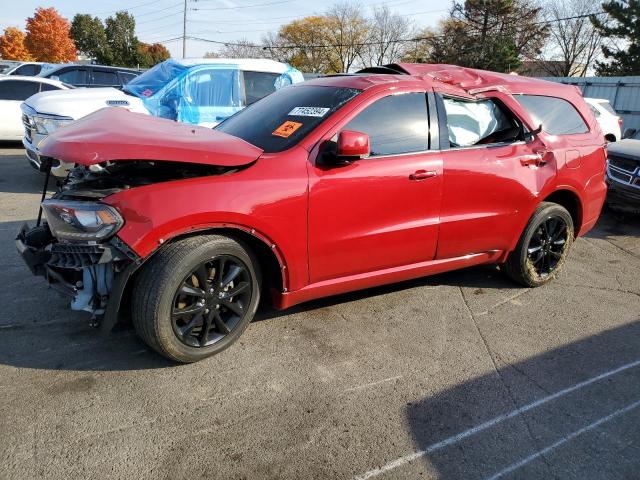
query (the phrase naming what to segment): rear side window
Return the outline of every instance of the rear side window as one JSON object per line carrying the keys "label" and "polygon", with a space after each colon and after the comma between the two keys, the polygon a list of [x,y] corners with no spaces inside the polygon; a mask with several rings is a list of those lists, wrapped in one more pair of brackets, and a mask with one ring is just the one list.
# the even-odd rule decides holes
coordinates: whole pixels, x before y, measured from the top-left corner
{"label": "rear side window", "polygon": [[58,86],[46,83],[41,83],[41,87],[40,91],[42,92],[47,91],[57,90],[61,89]]}
{"label": "rear side window", "polygon": [[533,95],[515,95],[516,100],[528,111],[534,121],[538,125],[542,125],[543,131],[553,135],[565,135],[587,133],[589,130],[583,119],[574,106],[566,100],[554,97]]}
{"label": "rear side window", "polygon": [[599,105],[605,110],[609,113],[613,115],[617,115],[617,112],[612,108],[611,104],[607,101],[602,101],[604,102],[598,102]]}
{"label": "rear side window", "polygon": [[102,85],[107,86],[120,85],[116,72],[109,71],[93,70],[93,84],[98,86]]}
{"label": "rear side window", "polygon": [[120,78],[123,85],[127,83],[133,79],[136,78],[137,75],[133,73],[125,72],[119,72]]}
{"label": "rear side window", "polygon": [[417,92],[387,96],[377,101],[361,112],[342,129],[365,133],[369,136],[371,153],[371,157],[424,151],[428,149],[428,115],[425,92]]}
{"label": "rear side window", "polygon": [[38,93],[40,86],[38,82],[14,80],[0,82],[0,100],[6,100],[23,101],[35,94]]}

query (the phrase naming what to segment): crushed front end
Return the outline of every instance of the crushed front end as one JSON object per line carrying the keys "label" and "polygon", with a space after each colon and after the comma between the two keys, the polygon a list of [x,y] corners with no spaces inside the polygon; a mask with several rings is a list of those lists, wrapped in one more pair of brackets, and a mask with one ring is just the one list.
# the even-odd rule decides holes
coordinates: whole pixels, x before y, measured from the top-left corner
{"label": "crushed front end", "polygon": [[79,167],[61,185],[55,194],[41,203],[43,220],[31,228],[25,223],[16,237],[16,248],[34,275],[43,276],[51,287],[71,298],[71,309],[91,313],[91,324],[96,326],[102,322],[105,329],[110,329],[116,321],[126,281],[141,262],[141,258],[115,235],[124,224],[124,219],[115,208],[100,202],[101,198],[124,187],[114,183],[113,179],[106,180],[100,172],[92,172],[84,167]]}

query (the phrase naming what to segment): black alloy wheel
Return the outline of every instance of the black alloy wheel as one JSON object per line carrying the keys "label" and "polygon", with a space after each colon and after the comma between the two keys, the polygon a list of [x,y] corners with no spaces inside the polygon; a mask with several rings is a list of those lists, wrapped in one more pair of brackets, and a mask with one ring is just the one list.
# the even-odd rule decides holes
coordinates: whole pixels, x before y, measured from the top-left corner
{"label": "black alloy wheel", "polygon": [[203,263],[184,279],[174,296],[171,319],[174,332],[181,342],[190,347],[206,347],[218,342],[235,329],[245,315],[252,296],[252,283],[247,266],[238,258],[228,255],[220,255]]}
{"label": "black alloy wheel", "polygon": [[574,239],[574,227],[573,218],[566,208],[558,204],[550,202],[542,202],[536,209],[521,235],[515,248],[509,255],[502,268],[510,278],[526,287],[537,287],[545,284],[552,280],[563,267]]}
{"label": "black alloy wheel", "polygon": [[548,277],[557,267],[565,253],[568,242],[569,228],[561,216],[550,216],[539,225],[530,239],[527,249],[527,257],[532,267],[541,279]]}

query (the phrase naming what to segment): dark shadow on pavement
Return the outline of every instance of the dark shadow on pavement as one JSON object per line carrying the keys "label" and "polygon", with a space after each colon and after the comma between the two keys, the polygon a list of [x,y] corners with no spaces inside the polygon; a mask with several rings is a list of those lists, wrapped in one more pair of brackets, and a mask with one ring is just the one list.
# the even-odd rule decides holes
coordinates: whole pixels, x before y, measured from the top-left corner
{"label": "dark shadow on pavement", "polygon": [[640,470],[640,320],[566,345],[527,360],[511,363],[497,358],[498,370],[406,407],[406,419],[418,452],[423,454],[389,471],[384,478],[392,478],[427,468],[430,473],[437,472],[437,478],[467,480],[497,478],[524,479],[636,479]]}

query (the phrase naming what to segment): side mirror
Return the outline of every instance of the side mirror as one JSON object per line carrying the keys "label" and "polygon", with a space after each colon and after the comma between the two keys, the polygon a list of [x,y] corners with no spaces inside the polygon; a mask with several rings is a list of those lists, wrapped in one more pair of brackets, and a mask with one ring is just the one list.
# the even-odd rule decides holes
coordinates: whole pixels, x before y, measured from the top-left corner
{"label": "side mirror", "polygon": [[637,130],[632,128],[626,128],[622,136],[623,139],[632,138],[636,134]]}
{"label": "side mirror", "polygon": [[336,140],[326,141],[319,158],[321,163],[327,166],[343,166],[351,164],[353,161],[367,157],[370,153],[370,149],[369,138],[367,134],[355,131],[344,130],[339,133]]}
{"label": "side mirror", "polygon": [[367,134],[355,131],[346,130],[339,132],[337,143],[336,156],[339,160],[343,160],[348,162],[367,157],[370,153],[370,147],[369,138]]}

